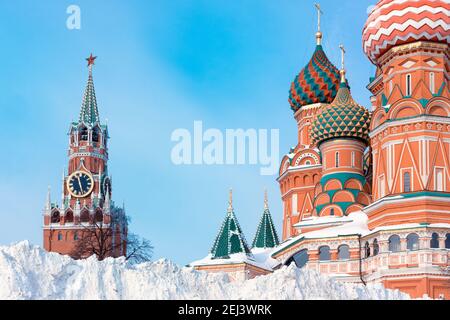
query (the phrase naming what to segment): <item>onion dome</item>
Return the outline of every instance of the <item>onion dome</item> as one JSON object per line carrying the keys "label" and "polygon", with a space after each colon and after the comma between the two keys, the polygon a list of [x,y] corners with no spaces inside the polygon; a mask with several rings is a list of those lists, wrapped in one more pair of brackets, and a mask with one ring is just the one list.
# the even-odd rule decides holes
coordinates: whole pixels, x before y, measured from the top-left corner
{"label": "onion dome", "polygon": [[339,85],[339,70],[330,62],[325,53],[318,39],[318,44],[310,61],[307,65],[294,80],[291,86],[289,102],[293,111],[297,112],[302,106],[319,103],[331,103],[336,96]]}
{"label": "onion dome", "polygon": [[312,142],[318,145],[327,140],[337,138],[357,138],[367,142],[369,141],[369,134],[370,114],[368,110],[354,101],[351,95],[349,87],[345,78],[345,73],[342,69],[342,80],[337,94],[335,99],[330,105],[326,106],[320,111],[312,125],[311,134]]}
{"label": "onion dome", "polygon": [[391,48],[400,45],[417,41],[430,41],[450,44],[450,2],[447,0],[414,0],[410,1],[398,0],[380,0],[371,12],[365,25],[363,32],[363,48],[365,53],[375,65],[378,59]]}

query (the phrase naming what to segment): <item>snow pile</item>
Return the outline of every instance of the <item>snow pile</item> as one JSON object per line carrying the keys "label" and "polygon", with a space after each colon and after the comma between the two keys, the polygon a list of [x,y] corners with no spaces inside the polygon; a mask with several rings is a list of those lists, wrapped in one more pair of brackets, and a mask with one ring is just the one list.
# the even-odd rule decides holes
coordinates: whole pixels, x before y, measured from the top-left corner
{"label": "snow pile", "polygon": [[257,300],[272,299],[405,299],[409,297],[397,291],[386,290],[380,285],[368,286],[343,284],[314,272],[300,270],[292,266],[280,270],[271,275],[244,282],[230,282],[225,274],[209,274],[195,271],[190,268],[181,268],[166,260],[132,266],[122,259],[108,259],[99,263],[94,257],[83,261],[76,261],[61,255],[47,252],[25,241],[11,246],[0,246],[0,299],[178,299],[182,300],[187,299],[253,299]]}

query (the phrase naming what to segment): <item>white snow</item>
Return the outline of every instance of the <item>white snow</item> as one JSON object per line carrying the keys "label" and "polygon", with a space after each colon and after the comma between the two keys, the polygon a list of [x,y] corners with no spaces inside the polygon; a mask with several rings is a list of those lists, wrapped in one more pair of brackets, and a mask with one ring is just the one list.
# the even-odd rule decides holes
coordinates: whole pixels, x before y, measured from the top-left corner
{"label": "white snow", "polygon": [[230,282],[225,274],[211,274],[195,271],[191,268],[182,268],[167,260],[162,260],[133,266],[121,259],[108,259],[99,263],[94,257],[81,261],[75,261],[68,257],[46,251],[25,241],[9,246],[0,246],[0,299],[166,299],[200,299],[204,300],[219,299],[253,299],[257,300],[274,299],[405,299],[410,297],[399,292],[385,289],[380,285],[365,286],[352,284],[345,284],[311,271],[299,270],[293,266],[283,268],[273,274],[242,282]]}

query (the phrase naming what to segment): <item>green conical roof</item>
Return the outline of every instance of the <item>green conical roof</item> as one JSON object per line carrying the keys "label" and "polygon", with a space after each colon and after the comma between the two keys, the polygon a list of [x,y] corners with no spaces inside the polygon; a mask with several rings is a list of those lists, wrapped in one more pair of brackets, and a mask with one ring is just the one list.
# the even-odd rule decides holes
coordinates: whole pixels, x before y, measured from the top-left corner
{"label": "green conical roof", "polygon": [[268,207],[267,200],[267,195],[265,201],[265,207],[264,212],[259,224],[252,246],[254,248],[263,248],[261,249],[273,248],[279,245],[279,239]]}
{"label": "green conical roof", "polygon": [[[230,199],[230,204],[225,219],[215,240],[213,246],[211,250],[212,259],[227,259],[234,254],[243,253],[251,256],[251,252],[248,246],[244,236],[241,228],[236,217]],[[230,197],[231,200],[231,194]]]}
{"label": "green conical roof", "polygon": [[87,85],[84,94],[80,113],[79,122],[84,124],[93,126],[95,124],[100,122],[99,114],[97,104],[92,73],[92,65],[89,65],[89,75]]}

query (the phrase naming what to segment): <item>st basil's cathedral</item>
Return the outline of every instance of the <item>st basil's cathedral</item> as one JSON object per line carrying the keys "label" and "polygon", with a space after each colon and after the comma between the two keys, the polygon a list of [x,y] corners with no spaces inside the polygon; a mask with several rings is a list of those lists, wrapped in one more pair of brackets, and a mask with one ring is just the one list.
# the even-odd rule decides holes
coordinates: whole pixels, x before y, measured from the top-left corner
{"label": "st basil's cathedral", "polygon": [[344,282],[381,283],[387,288],[398,289],[416,298],[426,297],[450,299],[450,9],[450,2],[446,0],[381,0],[372,8],[362,32],[362,46],[365,54],[376,69],[367,87],[371,94],[371,108],[365,108],[353,99],[351,91],[351,76],[345,73],[345,48],[341,46],[342,58],[340,70],[329,60],[322,45],[323,34],[320,29],[320,7],[316,4],[319,15],[319,29],[316,35],[316,47],[311,59],[296,77],[290,88],[288,100],[298,127],[298,143],[281,161],[278,181],[281,193],[283,221],[281,240],[277,235],[266,198],[263,212],[251,247],[247,241],[234,211],[231,193],[227,213],[207,258],[189,264],[196,269],[211,272],[227,272],[232,279],[249,279],[272,272],[285,265],[295,264],[300,268],[306,268],[330,275]]}

